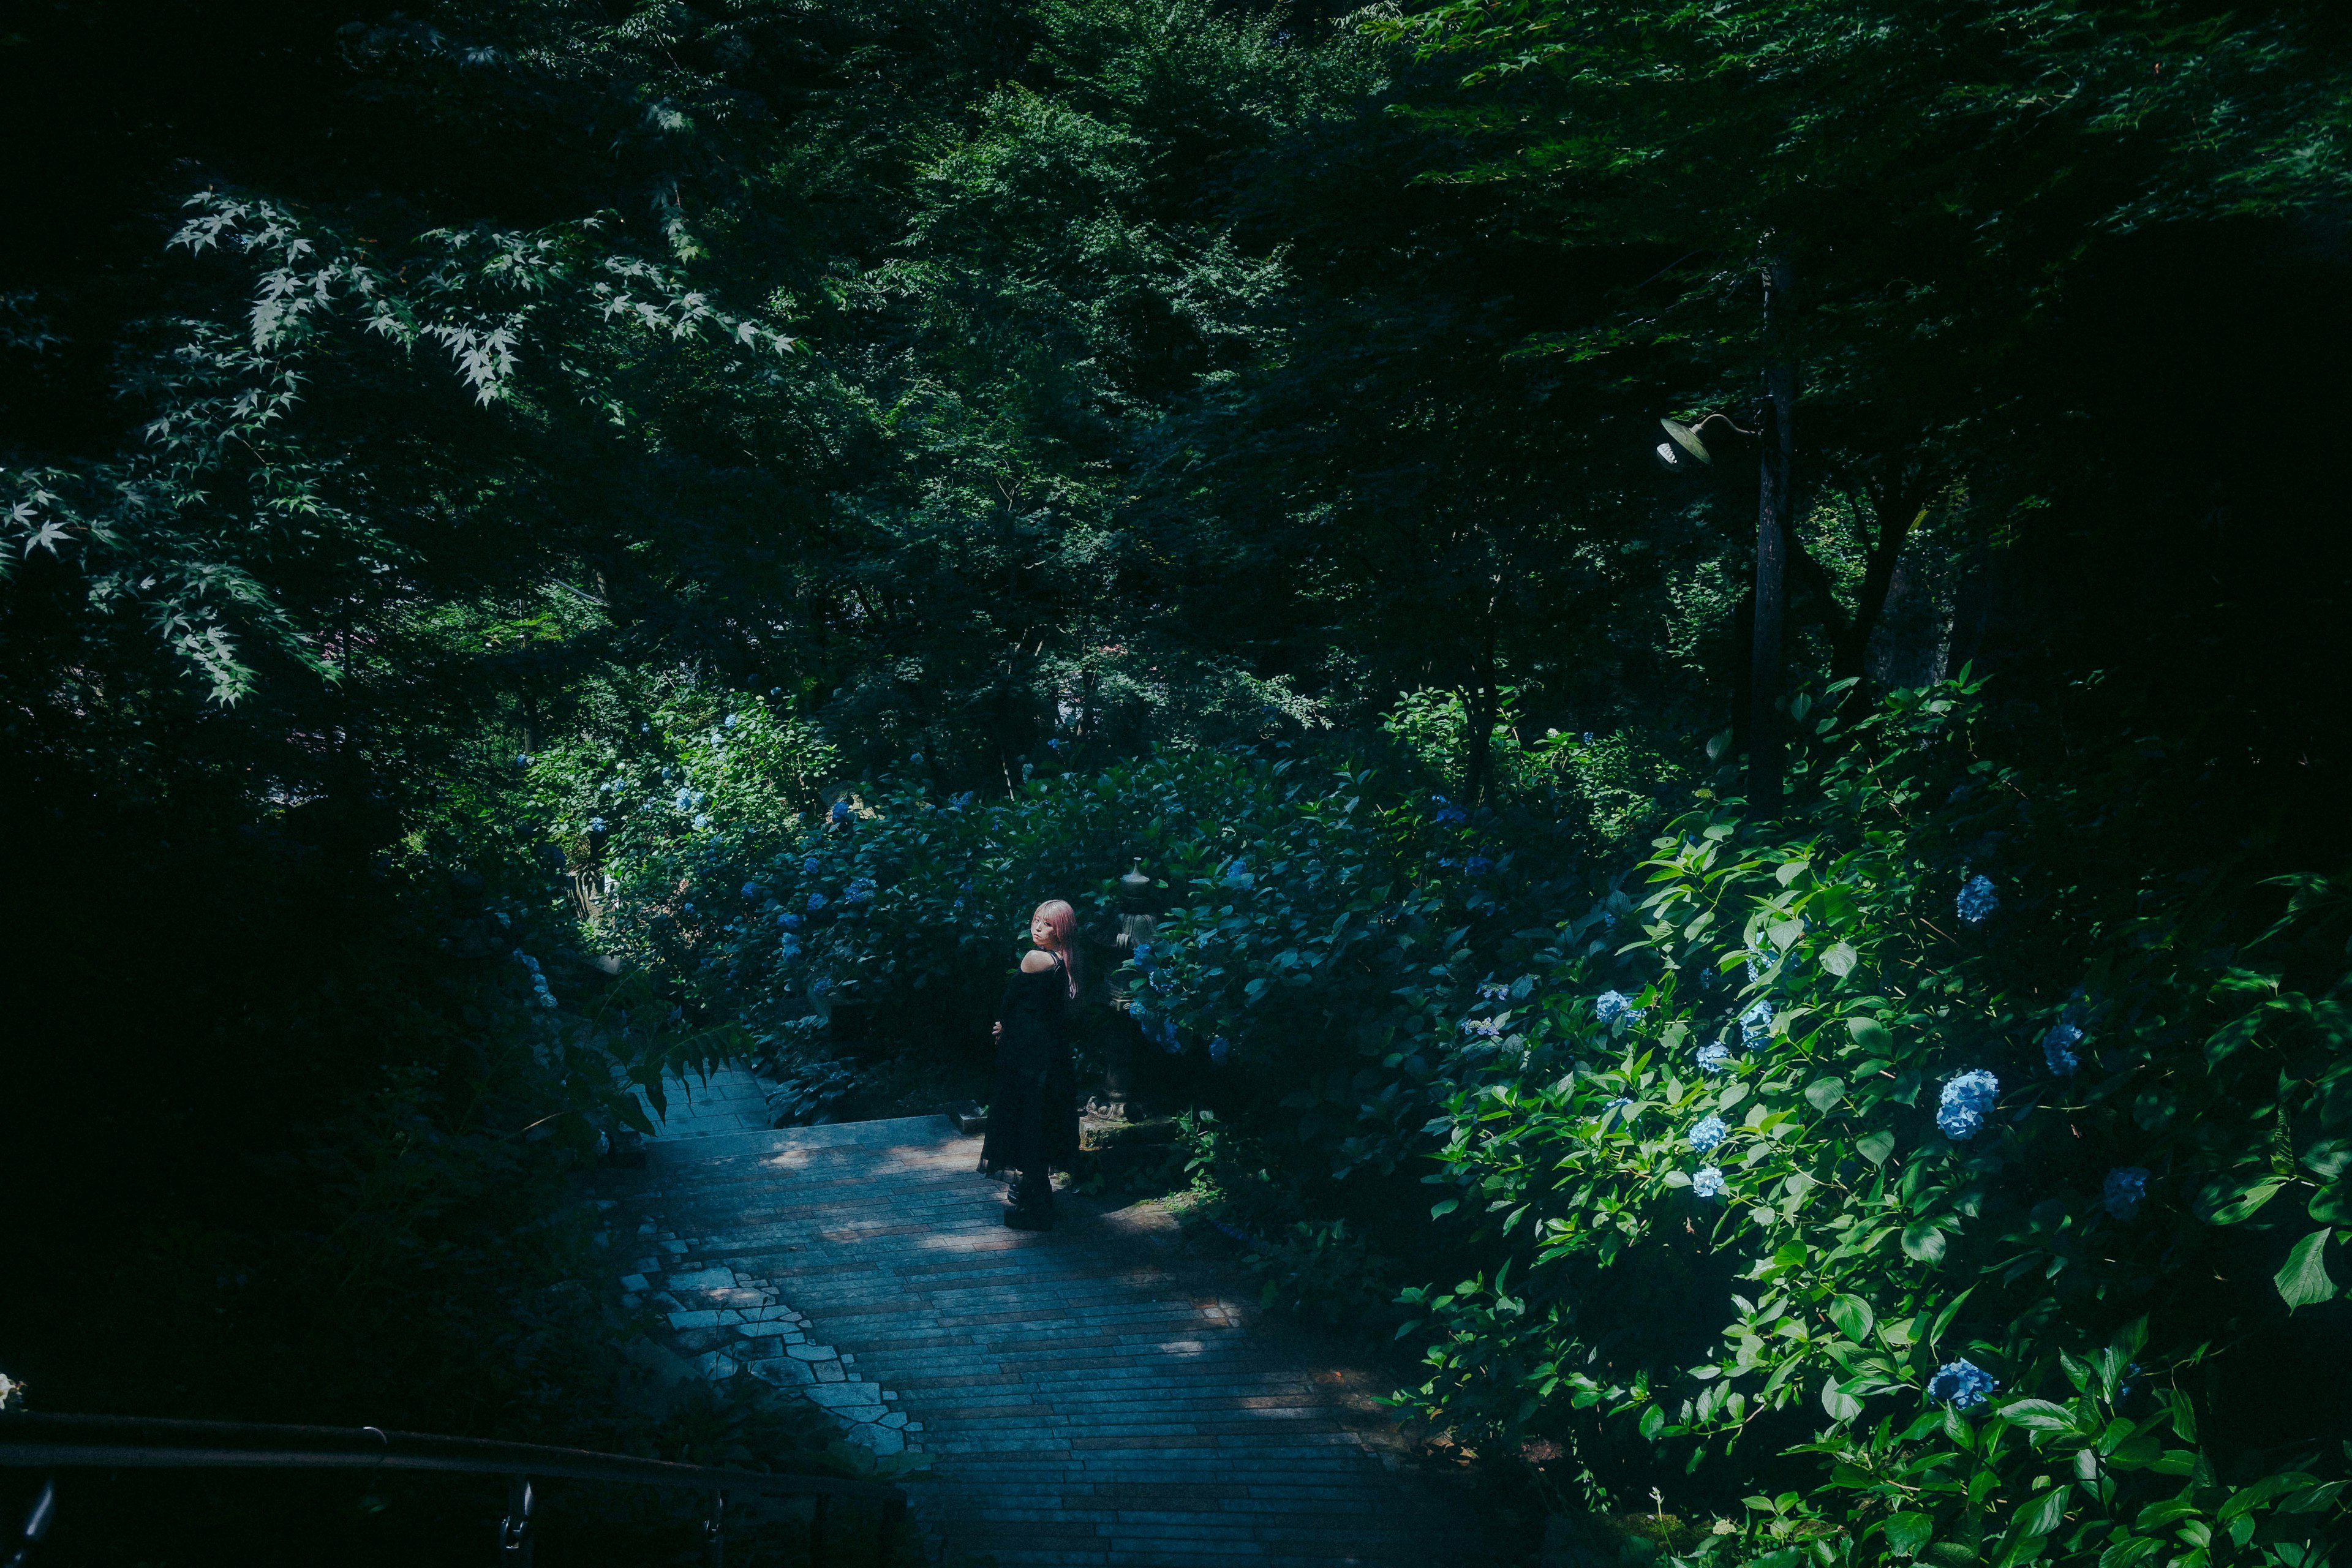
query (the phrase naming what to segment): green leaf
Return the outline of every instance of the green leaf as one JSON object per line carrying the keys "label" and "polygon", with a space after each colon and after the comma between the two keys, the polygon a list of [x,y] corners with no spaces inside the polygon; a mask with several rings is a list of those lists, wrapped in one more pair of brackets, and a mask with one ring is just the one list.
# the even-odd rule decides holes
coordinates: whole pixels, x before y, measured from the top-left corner
{"label": "green leaf", "polygon": [[2329,1275],[2325,1263],[2325,1247],[2332,1233],[2330,1228],[2325,1227],[2312,1232],[2295,1245],[2273,1279],[2277,1289],[2292,1310],[2330,1300],[2337,1295],[2340,1289]]}
{"label": "green leaf", "polygon": [[1858,952],[1848,943],[1840,941],[1822,952],[1820,960],[1822,968],[1830,973],[1842,978],[1851,973],[1858,962]]}
{"label": "green leaf", "polygon": [[2161,1550],[2162,1542],[2158,1537],[2134,1536],[2109,1546],[2099,1557],[2098,1568],[2130,1568]]}
{"label": "green leaf", "polygon": [[2306,1207],[2309,1217],[2319,1222],[2339,1226],[2352,1226],[2352,1181],[2339,1181],[2315,1193]]}
{"label": "green leaf", "polygon": [[1855,1142],[1855,1151],[1874,1165],[1883,1164],[1892,1153],[1895,1139],[1891,1131],[1883,1130],[1865,1135]]}
{"label": "green leaf", "polygon": [[1827,1309],[1827,1314],[1832,1322],[1847,1338],[1860,1343],[1865,1343],[1874,1323],[1874,1314],[1869,1303],[1853,1294],[1841,1294],[1832,1298]]}
{"label": "green leaf", "polygon": [[1840,1078],[1830,1076],[1818,1079],[1805,1089],[1804,1098],[1817,1110],[1826,1112],[1838,1104],[1843,1098],[1843,1082]]}
{"label": "green leaf", "polygon": [[2012,1540],[2047,1535],[2063,1522],[2069,1491],[2065,1486],[2054,1486],[2032,1498],[2020,1507],[2011,1521],[2011,1535]]}
{"label": "green leaf", "polygon": [[2010,1423],[2035,1431],[2073,1433],[2078,1431],[2078,1425],[2074,1413],[2066,1406],[2046,1400],[2027,1398],[2013,1401],[1998,1408],[1998,1414]]}
{"label": "green leaf", "polygon": [[2232,1176],[2219,1177],[2207,1184],[2194,1205],[2200,1217],[2215,1226],[2226,1226],[2241,1222],[2263,1207],[2285,1184],[2285,1178],[2269,1175],[2250,1183]]}
{"label": "green leaf", "polygon": [[1904,1512],[1893,1515],[1884,1523],[1884,1533],[1890,1551],[1898,1556],[1915,1556],[1925,1547],[1932,1535],[1933,1521],[1931,1515],[1916,1512]]}
{"label": "green leaf", "polygon": [[1862,1408],[1860,1402],[1843,1389],[1835,1377],[1824,1380],[1820,1400],[1825,1411],[1835,1420],[1851,1421],[1861,1414]]}
{"label": "green leaf", "polygon": [[1432,1219],[1435,1219],[1453,1212],[1459,1206],[1459,1198],[1450,1197],[1439,1202],[1432,1206],[1431,1213]]}
{"label": "green leaf", "polygon": [[1901,1238],[1902,1248],[1906,1255],[1916,1260],[1932,1264],[1940,1263],[1946,1254],[1948,1245],[1944,1231],[1932,1221],[1916,1221],[1905,1226]]}
{"label": "green leaf", "polygon": [[1874,1052],[1888,1052],[1893,1047],[1892,1037],[1888,1030],[1875,1019],[1859,1016],[1846,1018],[1847,1026],[1856,1045]]}

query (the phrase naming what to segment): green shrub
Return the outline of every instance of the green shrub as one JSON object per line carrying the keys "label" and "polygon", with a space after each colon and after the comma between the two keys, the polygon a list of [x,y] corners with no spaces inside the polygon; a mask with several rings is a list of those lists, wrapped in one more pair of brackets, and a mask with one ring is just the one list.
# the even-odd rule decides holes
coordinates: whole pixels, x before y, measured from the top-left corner
{"label": "green shrub", "polygon": [[2281,1438],[2326,1429],[2326,1409],[2200,1442],[2205,1364],[2336,1292],[2323,1255],[2346,1209],[2352,1079],[2343,999],[2344,898],[2317,879],[2269,888],[2117,877],[2092,826],[2129,802],[2048,784],[1976,755],[1964,686],[1900,695],[1853,725],[1821,718],[1797,819],[1760,825],[1736,802],[1706,798],[1657,841],[1633,920],[1570,921],[1541,964],[1483,1012],[1519,1070],[1454,1094],[1432,1212],[1479,1266],[1460,1286],[1407,1292],[1430,1350],[1413,1405],[1460,1430],[1575,1432],[1579,1411],[1618,1417],[1690,1465],[1761,1441],[1731,1464],[1742,1477],[1776,1473],[1776,1447],[1819,1461],[1710,1551],[1764,1562],[1928,1560],[2316,1563],[2340,1516],[2341,1465]]}

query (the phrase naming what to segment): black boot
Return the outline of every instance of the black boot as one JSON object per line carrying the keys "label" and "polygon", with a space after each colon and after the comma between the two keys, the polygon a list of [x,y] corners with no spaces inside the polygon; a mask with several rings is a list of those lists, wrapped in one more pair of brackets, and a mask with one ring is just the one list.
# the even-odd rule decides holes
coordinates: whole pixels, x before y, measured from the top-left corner
{"label": "black boot", "polygon": [[1008,1227],[1025,1230],[1048,1230],[1054,1224],[1053,1191],[1048,1175],[1044,1171],[1024,1171],[1014,1189],[1011,1206],[1004,1212],[1003,1222]]}

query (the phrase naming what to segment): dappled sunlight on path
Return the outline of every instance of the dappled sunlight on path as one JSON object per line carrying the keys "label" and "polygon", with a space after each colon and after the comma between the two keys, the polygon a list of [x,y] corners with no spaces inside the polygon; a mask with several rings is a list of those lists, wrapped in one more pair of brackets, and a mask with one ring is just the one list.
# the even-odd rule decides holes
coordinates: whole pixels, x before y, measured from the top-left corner
{"label": "dappled sunlight on path", "polygon": [[[1307,1337],[1275,1331],[1173,1257],[1173,1223],[1150,1205],[1108,1212],[1066,1198],[1059,1229],[1028,1234],[1002,1226],[1003,1187],[975,1172],[979,1145],[940,1117],[765,1131],[716,1128],[656,1141],[646,1170],[619,1186],[658,1237],[684,1243],[660,1260],[667,1274],[631,1280],[683,1323],[681,1349],[699,1352],[705,1376],[758,1375],[830,1406],[869,1447],[927,1452],[933,1473],[908,1485],[937,1562],[1004,1564],[1443,1563],[1461,1559],[1470,1537],[1450,1502],[1408,1462],[1408,1447],[1374,1403],[1375,1380],[1328,1363]],[[751,1313],[787,1314],[792,1344]]]}

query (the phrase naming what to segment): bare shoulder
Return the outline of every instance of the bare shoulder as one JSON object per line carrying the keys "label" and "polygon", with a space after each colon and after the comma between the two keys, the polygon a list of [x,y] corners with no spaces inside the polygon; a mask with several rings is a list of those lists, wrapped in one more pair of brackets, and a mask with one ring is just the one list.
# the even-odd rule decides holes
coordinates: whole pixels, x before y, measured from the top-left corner
{"label": "bare shoulder", "polygon": [[1052,954],[1043,950],[1033,949],[1023,959],[1020,966],[1023,973],[1045,973],[1055,967],[1055,961]]}

